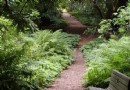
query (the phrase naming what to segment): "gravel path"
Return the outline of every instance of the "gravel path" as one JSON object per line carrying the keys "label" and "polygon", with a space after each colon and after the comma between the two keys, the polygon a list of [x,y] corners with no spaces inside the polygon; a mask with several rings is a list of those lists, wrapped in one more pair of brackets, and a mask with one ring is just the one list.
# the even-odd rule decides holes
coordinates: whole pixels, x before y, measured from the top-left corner
{"label": "gravel path", "polygon": [[[80,47],[85,44],[85,43],[89,41],[93,38],[94,38],[93,36],[89,36],[89,37],[86,36],[81,34],[80,37],[81,35],[81,39],[77,47],[77,48],[74,49],[74,62],[71,66],[70,65],[66,71],[65,69],[62,73],[61,71],[60,78],[56,79],[54,83],[48,88],[44,89],[47,90],[84,90],[84,87],[82,86],[83,82],[83,76],[85,72],[86,66],[85,68],[85,63],[83,57],[83,56],[80,50]],[[70,14],[66,13],[64,13],[63,16],[64,20],[65,19],[69,22],[69,26],[67,28],[68,32],[73,33],[78,33],[78,34],[82,33],[84,28],[85,28],[87,27],[83,25],[72,16]]]}
{"label": "gravel path", "polygon": [[84,60],[82,54],[80,50],[80,47],[85,43],[89,41],[93,38],[93,36],[87,37],[83,35],[81,35],[81,39],[77,48],[74,49],[74,62],[71,66],[70,65],[68,69],[63,71],[62,73],[61,71],[60,78],[56,79],[54,83],[48,88],[44,90],[84,90],[83,85],[82,87],[83,80],[83,76],[85,72],[85,68],[86,69]]}
{"label": "gravel path", "polygon": [[46,89],[47,90],[84,90],[82,86],[82,78],[85,71],[85,67],[81,52],[80,51],[78,48],[76,48],[75,59],[74,65],[73,63],[67,70],[65,70],[61,73],[61,77],[56,80],[50,88]]}

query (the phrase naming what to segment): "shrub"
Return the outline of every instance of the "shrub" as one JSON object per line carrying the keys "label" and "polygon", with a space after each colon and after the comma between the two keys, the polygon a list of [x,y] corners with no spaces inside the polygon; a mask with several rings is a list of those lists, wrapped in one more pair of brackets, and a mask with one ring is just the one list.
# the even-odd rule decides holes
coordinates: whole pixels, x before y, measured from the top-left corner
{"label": "shrub", "polygon": [[[130,76],[129,70],[130,68],[130,59],[129,61],[130,55],[130,44],[129,40],[130,42],[130,37],[122,37],[121,39],[117,41],[115,40],[111,40],[106,43],[104,43],[97,46],[99,47],[91,48],[92,49],[88,51],[90,52],[86,54],[87,50],[83,50],[86,52],[84,53],[87,61],[88,61],[87,64],[89,67],[87,70],[87,71],[84,77],[85,79],[85,85],[87,86],[91,85],[93,86],[104,87],[108,86],[108,83],[109,79],[108,79],[110,76],[113,69],[116,69],[125,74],[129,76]],[[84,49],[86,49],[85,47],[84,45]],[[86,47],[88,46],[87,44]]]}
{"label": "shrub", "polygon": [[98,30],[100,34],[101,32],[102,36],[103,36],[107,39],[114,38],[115,39],[120,38],[125,35],[129,35],[130,34],[129,31],[130,27],[129,29],[130,24],[129,19],[130,21],[130,12],[129,14],[130,8],[130,4],[128,3],[127,7],[123,7],[123,6],[118,9],[116,13],[113,14],[114,18],[113,16],[113,19],[105,19],[103,20],[99,23],[100,27]]}
{"label": "shrub", "polygon": [[29,84],[22,79],[22,78],[26,77],[30,77],[30,71],[26,72],[26,70],[23,70],[25,69],[19,67],[19,64],[22,62],[20,58],[24,55],[25,49],[27,45],[28,47],[28,43],[26,40],[25,42],[21,33],[17,33],[16,31],[16,27],[14,26],[12,26],[12,21],[4,18],[5,17],[1,17],[0,20],[0,59],[1,57],[0,64],[0,86],[1,90],[12,90],[19,89],[19,90],[24,88],[24,87],[28,85]]}
{"label": "shrub", "polygon": [[[96,38],[94,39],[81,47],[81,49],[83,53],[83,54],[87,61],[89,61],[87,58],[89,54],[90,56],[90,53],[95,47],[96,49],[99,48],[100,44],[104,42],[104,43],[108,41],[103,40],[105,39],[100,38]],[[94,56],[93,55],[93,57],[94,57]]]}
{"label": "shrub", "polygon": [[51,83],[59,74],[63,69],[67,68],[67,66],[71,64],[72,58],[72,47],[78,43],[79,37],[78,35],[73,35],[60,32],[61,31],[52,32],[48,30],[40,31],[38,31],[30,35],[25,34],[21,32],[17,32],[16,28],[17,27],[12,25],[12,21],[2,17],[0,19],[0,59],[1,57],[0,64],[0,84],[1,90],[38,90],[43,88]]}

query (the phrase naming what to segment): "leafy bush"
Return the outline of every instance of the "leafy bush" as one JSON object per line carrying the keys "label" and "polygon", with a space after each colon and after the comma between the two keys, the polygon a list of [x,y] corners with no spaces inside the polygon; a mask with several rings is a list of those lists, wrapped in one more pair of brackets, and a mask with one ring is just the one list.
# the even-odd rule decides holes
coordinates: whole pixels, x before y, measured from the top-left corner
{"label": "leafy bush", "polygon": [[84,77],[85,79],[85,85],[87,86],[91,85],[101,87],[107,87],[108,85],[109,78],[113,69],[116,69],[125,74],[129,76],[130,76],[129,70],[130,68],[130,59],[129,61],[130,55],[130,37],[122,37],[121,39],[117,41],[115,40],[111,40],[106,43],[100,44],[101,45],[96,45],[96,47],[95,48],[91,48],[89,49],[89,53],[86,53],[88,48],[87,48],[89,45],[84,46],[83,51],[84,49],[84,54],[86,58],[87,62],[88,60],[87,65],[90,67],[87,70],[87,71]]}
{"label": "leafy bush", "polygon": [[115,38],[116,40],[117,36],[119,38],[123,36],[124,35],[129,35],[130,34],[129,31],[130,27],[129,29],[130,23],[129,24],[130,16],[130,12],[129,14],[130,9],[130,5],[129,3],[127,7],[120,7],[117,11],[117,13],[114,13],[113,17],[114,15],[114,18],[112,19],[105,19],[101,21],[99,25],[100,25],[100,28],[98,30],[100,34],[101,32],[102,36],[103,36],[108,39],[111,38]]}
{"label": "leafy bush", "polygon": [[97,33],[97,27],[88,27],[84,32],[85,35],[93,35]]}
{"label": "leafy bush", "polygon": [[80,35],[76,34],[74,34],[62,33],[60,37],[58,37],[66,41],[68,44],[70,48],[74,48],[78,43],[80,39]]}
{"label": "leafy bush", "polygon": [[19,89],[23,87],[28,85],[29,84],[22,79],[22,78],[26,77],[30,77],[30,72],[26,73],[27,72],[23,69],[19,67],[19,64],[22,62],[20,58],[24,55],[26,45],[27,46],[28,46],[28,42],[23,40],[23,38],[22,34],[16,32],[16,27],[14,26],[12,26],[12,21],[9,20],[4,18],[5,17],[1,17],[0,20],[0,59],[1,57],[0,64],[0,86],[1,90],[15,90],[16,88]]}
{"label": "leafy bush", "polygon": [[[103,43],[108,42],[101,38],[96,38],[86,44],[82,46],[82,47],[81,49],[83,53],[85,58],[87,58],[90,52],[95,48],[97,48],[95,49],[99,48],[100,44]],[[87,61],[88,61],[88,60],[87,59]]]}
{"label": "leafy bush", "polygon": [[73,35],[65,33],[59,32],[61,31],[52,32],[48,30],[40,31],[35,32],[35,33],[30,35],[24,34],[20,32],[18,33],[15,26],[12,25],[12,21],[1,17],[0,20],[0,59],[1,57],[0,64],[0,86],[1,90],[38,90],[43,88],[51,83],[59,74],[63,69],[67,68],[68,65],[71,64],[72,58],[72,47],[78,43],[79,37],[78,35]]}

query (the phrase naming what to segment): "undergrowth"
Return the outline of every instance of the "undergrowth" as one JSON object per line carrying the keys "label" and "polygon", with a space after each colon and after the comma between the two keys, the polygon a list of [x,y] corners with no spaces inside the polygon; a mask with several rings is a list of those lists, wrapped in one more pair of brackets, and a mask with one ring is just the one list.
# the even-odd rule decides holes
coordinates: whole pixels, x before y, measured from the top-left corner
{"label": "undergrowth", "polygon": [[86,87],[89,86],[104,87],[104,88],[108,86],[109,82],[109,78],[113,69],[119,70],[121,72],[129,76],[130,76],[130,59],[129,61],[130,55],[130,37],[123,37],[119,40],[115,40],[111,39],[110,41],[104,41],[97,39],[93,41],[92,41],[84,46],[83,46],[82,50],[86,59],[86,64],[88,67],[88,68],[84,77],[84,79],[85,83],[84,83]]}
{"label": "undergrowth", "polygon": [[63,69],[65,69],[71,64],[72,60],[72,51],[73,47],[77,44],[79,39],[79,35],[73,35],[65,33],[63,33],[59,31],[54,32],[47,30],[42,31],[38,31],[30,35],[22,33],[23,32],[17,32],[16,26],[12,26],[12,21],[1,16],[0,21],[0,59],[0,89],[3,90],[40,90],[44,88],[50,84],[59,74]]}

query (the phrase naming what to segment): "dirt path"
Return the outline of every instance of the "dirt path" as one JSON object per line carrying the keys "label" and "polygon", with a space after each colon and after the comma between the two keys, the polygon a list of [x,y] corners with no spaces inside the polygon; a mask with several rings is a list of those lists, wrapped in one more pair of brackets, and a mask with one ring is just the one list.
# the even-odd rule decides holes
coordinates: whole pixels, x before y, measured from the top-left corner
{"label": "dirt path", "polygon": [[65,70],[61,73],[61,77],[57,79],[51,87],[45,90],[84,90],[82,86],[82,77],[85,71],[85,67],[81,52],[80,52],[78,48],[76,50],[76,55],[75,60],[77,60],[73,63],[75,64],[73,64],[68,68],[70,69]]}
{"label": "dirt path", "polygon": [[[86,36],[81,34],[81,36],[80,34],[81,39],[77,47],[77,48],[74,49],[74,62],[71,66],[70,65],[66,71],[65,69],[62,73],[61,71],[60,78],[56,79],[54,83],[48,88],[44,90],[84,90],[83,85],[82,87],[83,81],[83,76],[85,72],[86,66],[85,68],[85,63],[81,52],[80,49],[80,47],[86,43],[86,42],[90,41],[93,37],[93,36],[86,37],[88,36]],[[68,28],[67,26],[68,32],[72,33],[72,30],[74,33],[78,33],[78,34],[82,33],[83,28],[85,28],[87,27],[83,25],[72,16],[70,14],[66,13],[63,14],[64,19],[68,20],[69,24]]]}
{"label": "dirt path", "polygon": [[69,24],[65,29],[66,32],[71,33],[78,34],[82,34],[87,27],[79,22],[75,17],[68,13],[63,13],[62,17],[66,20],[67,20]]}
{"label": "dirt path", "polygon": [[86,42],[90,41],[90,38],[92,37],[86,38],[83,36],[81,36],[81,40],[79,44],[79,47],[75,48],[74,51],[74,62],[71,66],[70,65],[68,69],[63,71],[60,75],[61,77],[55,80],[55,81],[50,88],[45,89],[47,90],[84,90],[83,85],[82,87],[83,76],[85,72],[85,63],[81,52],[79,48]]}

